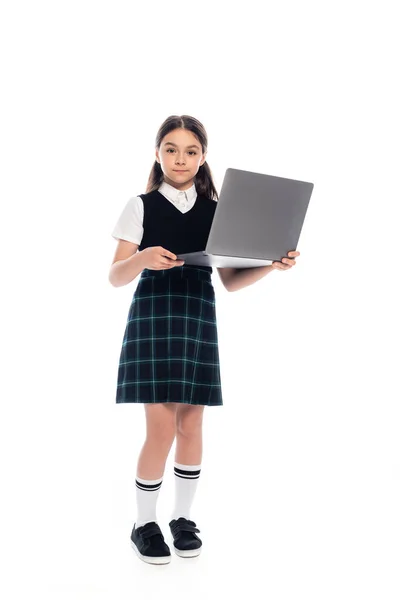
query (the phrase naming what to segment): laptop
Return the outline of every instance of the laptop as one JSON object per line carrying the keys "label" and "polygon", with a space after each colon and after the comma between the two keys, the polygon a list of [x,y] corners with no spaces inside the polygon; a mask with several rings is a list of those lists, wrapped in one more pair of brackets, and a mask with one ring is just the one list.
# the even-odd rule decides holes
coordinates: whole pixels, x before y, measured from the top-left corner
{"label": "laptop", "polygon": [[227,168],[209,234],[205,250],[177,255],[178,259],[184,260],[185,264],[207,266],[244,268],[269,265],[274,261],[279,261],[291,251],[296,250],[314,185],[313,183],[231,168]]}

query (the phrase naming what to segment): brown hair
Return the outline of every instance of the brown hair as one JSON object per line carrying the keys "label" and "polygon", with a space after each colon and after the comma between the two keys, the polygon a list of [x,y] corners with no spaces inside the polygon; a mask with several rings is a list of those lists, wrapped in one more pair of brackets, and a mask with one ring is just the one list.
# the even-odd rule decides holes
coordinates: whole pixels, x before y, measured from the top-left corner
{"label": "brown hair", "polygon": [[[208,140],[206,131],[202,123],[193,117],[186,115],[178,116],[174,115],[167,118],[160,127],[157,133],[155,147],[159,150],[162,141],[165,136],[172,131],[178,128],[186,129],[192,132],[201,144],[203,154],[207,151]],[[206,160],[196,174],[194,180],[195,187],[198,194],[216,200],[218,199],[218,194],[214,184],[210,168]],[[155,160],[150,173],[146,189],[146,193],[157,190],[165,178],[160,164]]]}

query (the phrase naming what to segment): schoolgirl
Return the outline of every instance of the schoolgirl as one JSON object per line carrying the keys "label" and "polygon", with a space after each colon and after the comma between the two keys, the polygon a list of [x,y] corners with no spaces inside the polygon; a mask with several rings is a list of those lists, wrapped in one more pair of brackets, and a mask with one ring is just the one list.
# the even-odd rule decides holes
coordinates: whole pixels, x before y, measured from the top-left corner
{"label": "schoolgirl", "polygon": [[[146,438],[138,459],[136,475],[137,517],[131,533],[131,543],[139,558],[151,564],[163,564],[171,561],[171,553],[157,520],[156,506],[170,449],[176,438],[174,470],[175,486],[175,503],[169,525],[175,553],[182,557],[194,557],[200,554],[202,543],[196,523],[191,518],[190,512],[201,472],[203,411],[205,406],[219,406],[223,404],[220,373],[215,294],[211,278],[212,267],[187,265],[177,259],[177,254],[204,250],[216,207],[218,196],[206,158],[208,142],[204,126],[194,116],[169,116],[162,124],[156,136],[155,157],[145,193],[129,198],[111,234],[118,242],[108,278],[115,287],[127,285],[141,274],[130,305],[120,354],[116,395],[116,403],[140,403],[144,405],[146,420]],[[290,257],[269,266],[246,269],[216,268],[227,291],[235,291],[253,283],[275,269],[286,270],[293,266],[298,252],[291,252]]]}

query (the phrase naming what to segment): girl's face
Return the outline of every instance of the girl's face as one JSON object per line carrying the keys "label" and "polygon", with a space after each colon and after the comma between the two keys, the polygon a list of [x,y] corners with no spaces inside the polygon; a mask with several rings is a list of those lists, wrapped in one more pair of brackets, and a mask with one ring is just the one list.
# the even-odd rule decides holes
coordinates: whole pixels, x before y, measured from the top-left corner
{"label": "girl's face", "polygon": [[156,160],[160,163],[164,176],[164,180],[171,185],[178,189],[184,190],[190,188],[193,183],[194,178],[200,167],[206,160],[206,153],[203,154],[201,145],[195,134],[185,129],[179,128],[170,132],[163,138],[159,149],[156,150]]}

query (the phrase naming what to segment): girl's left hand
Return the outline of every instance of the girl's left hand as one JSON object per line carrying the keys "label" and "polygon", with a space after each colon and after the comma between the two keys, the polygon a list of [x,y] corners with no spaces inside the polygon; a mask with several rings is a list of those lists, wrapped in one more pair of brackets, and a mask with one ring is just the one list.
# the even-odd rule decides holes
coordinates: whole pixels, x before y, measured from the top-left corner
{"label": "girl's left hand", "polygon": [[289,253],[288,251],[288,256],[293,258],[282,258],[282,262],[276,261],[273,262],[271,266],[275,269],[282,270],[287,270],[291,268],[296,264],[296,260],[294,258],[300,255],[301,254],[297,251],[290,251]]}

